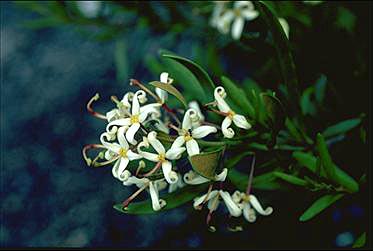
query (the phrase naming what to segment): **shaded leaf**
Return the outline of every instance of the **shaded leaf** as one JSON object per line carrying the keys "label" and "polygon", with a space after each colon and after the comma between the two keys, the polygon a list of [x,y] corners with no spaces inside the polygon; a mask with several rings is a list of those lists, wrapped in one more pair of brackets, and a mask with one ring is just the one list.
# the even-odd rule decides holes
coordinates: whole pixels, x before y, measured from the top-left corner
{"label": "shaded leaf", "polygon": [[[208,184],[200,184],[202,185],[191,186],[187,186],[180,189],[172,193],[167,194],[161,198],[167,202],[165,207],[157,212],[162,212],[180,206],[193,199],[206,189],[207,189]],[[117,210],[123,213],[130,214],[149,214],[158,213],[153,210],[151,199],[139,202],[133,202],[129,204],[126,210],[123,209],[122,203],[112,206]]]}
{"label": "shaded leaf", "polygon": [[157,87],[171,94],[177,98],[184,106],[186,108],[187,108],[187,104],[183,96],[172,84],[168,84],[157,81],[152,81],[154,82],[150,82],[149,84],[155,87]]}
{"label": "shaded leaf", "polygon": [[332,137],[341,134],[343,134],[351,130],[356,127],[360,124],[362,120],[359,118],[354,118],[356,119],[351,119],[340,122],[336,124],[325,129],[322,135],[326,138]]}
{"label": "shaded leaf", "polygon": [[316,114],[316,107],[312,100],[311,101],[311,96],[314,92],[315,91],[314,87],[308,87],[303,93],[300,101],[302,112],[304,115],[308,115],[306,114],[312,115],[312,116]]}
{"label": "shaded leaf", "polygon": [[276,97],[267,93],[261,93],[261,98],[263,99],[263,103],[265,108],[267,112],[267,118],[269,118],[269,124],[273,131],[277,132],[282,128],[285,121],[286,116],[284,108],[280,100]]}
{"label": "shaded leaf", "polygon": [[239,163],[242,159],[243,158],[249,155],[253,155],[251,154],[253,153],[247,151],[243,152],[234,156],[231,158],[227,159],[225,163],[224,162],[224,167],[228,169],[230,169],[232,168]]}
{"label": "shaded leaf", "polygon": [[331,195],[329,194],[323,196],[317,200],[300,216],[299,220],[302,221],[307,221],[311,219],[320,213],[338,200],[343,197],[344,194],[335,194]]}
{"label": "shaded leaf", "polygon": [[316,101],[320,104],[322,104],[323,101],[325,96],[326,88],[327,84],[327,80],[326,76],[322,74],[318,80],[316,81],[315,88],[315,95]]}
{"label": "shaded leaf", "polygon": [[[276,180],[277,177],[272,173],[274,172],[271,172],[256,176],[253,179],[252,187],[256,189],[267,190],[272,190],[283,189],[284,187],[277,181]],[[238,190],[244,191],[246,190],[248,183],[248,174],[243,173],[238,171],[234,169],[231,169],[228,173],[228,178],[232,183],[232,184],[236,186]]]}
{"label": "shaded leaf", "polygon": [[273,38],[273,44],[276,50],[278,60],[282,77],[287,89],[288,94],[289,92],[288,100],[291,105],[289,109],[293,110],[295,114],[298,114],[300,110],[299,105],[300,96],[298,88],[298,79],[296,74],[296,70],[292,54],[290,48],[289,42],[283,29],[281,25],[278,20],[279,16],[276,16],[275,12],[268,2],[264,1],[253,2],[260,13],[259,17],[263,19],[271,33]]}

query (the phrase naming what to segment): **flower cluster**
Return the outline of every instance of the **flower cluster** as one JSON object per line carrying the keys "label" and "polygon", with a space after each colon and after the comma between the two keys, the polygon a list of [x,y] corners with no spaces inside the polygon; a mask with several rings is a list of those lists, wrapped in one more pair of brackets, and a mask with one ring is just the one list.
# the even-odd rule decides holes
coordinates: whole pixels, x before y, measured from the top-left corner
{"label": "flower cluster", "polygon": [[[153,211],[159,211],[167,205],[167,201],[160,198],[160,191],[168,187],[168,193],[176,192],[180,187],[198,185],[205,183],[209,184],[209,190],[205,195],[195,198],[194,207],[199,210],[204,203],[208,203],[209,217],[218,207],[221,198],[227,207],[230,215],[237,217],[243,214],[251,223],[255,217],[255,213],[251,206],[260,214],[267,215],[271,213],[272,209],[263,210],[255,196],[241,193],[237,191],[231,195],[228,191],[224,191],[222,188],[213,190],[215,184],[225,182],[228,171],[225,167],[220,173],[209,179],[192,169],[183,174],[176,162],[185,156],[193,157],[204,152],[204,146],[200,144],[200,140],[210,135],[219,135],[228,139],[233,138],[237,129],[232,128],[232,122],[237,128],[248,130],[251,126],[246,117],[233,111],[225,99],[227,95],[224,88],[220,85],[214,89],[214,101],[203,106],[208,110],[224,117],[220,126],[206,121],[197,101],[190,102],[186,110],[172,109],[167,106],[168,95],[165,90],[158,88],[153,92],[137,80],[131,79],[130,84],[140,89],[135,92],[127,92],[120,101],[115,95],[110,98],[117,106],[104,115],[93,110],[92,105],[100,96],[95,96],[88,102],[87,109],[93,115],[107,122],[106,129],[100,136],[100,144],[91,144],[83,147],[83,155],[88,165],[96,167],[112,164],[112,175],[126,186],[136,185],[139,189],[122,203],[125,210],[136,196],[146,189],[149,193],[151,198]],[[87,156],[87,151],[93,148],[102,149],[96,158],[92,160]],[[169,78],[169,74],[165,72],[160,75],[161,84],[172,84],[173,79]],[[153,102],[149,102],[148,96],[152,96]],[[183,117],[182,122],[178,118],[178,114]]]}

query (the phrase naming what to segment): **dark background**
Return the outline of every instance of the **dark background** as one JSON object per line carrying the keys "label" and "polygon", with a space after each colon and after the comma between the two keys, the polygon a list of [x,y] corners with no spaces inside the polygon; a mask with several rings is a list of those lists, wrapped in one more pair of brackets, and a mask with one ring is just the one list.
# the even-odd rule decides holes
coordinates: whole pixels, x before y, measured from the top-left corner
{"label": "dark background", "polygon": [[[85,109],[87,101],[97,92],[102,94],[98,110],[107,111],[113,105],[108,101],[111,95],[121,96],[128,88],[127,83],[117,83],[113,53],[115,42],[102,43],[85,39],[69,27],[48,28],[35,31],[21,26],[19,22],[34,18],[33,14],[15,6],[9,2],[1,3],[1,9],[1,176],[1,228],[0,237],[1,247],[115,247],[188,248],[337,248],[336,239],[339,234],[348,232],[355,239],[366,229],[368,221],[367,187],[363,187],[361,193],[344,199],[321,214],[317,219],[304,223],[297,221],[300,214],[317,198],[317,194],[292,191],[258,193],[266,197],[275,210],[272,216],[259,218],[255,224],[246,224],[244,232],[232,233],[224,230],[225,215],[215,213],[218,229],[216,233],[207,232],[205,221],[206,211],[198,212],[193,210],[190,203],[180,208],[152,215],[140,216],[123,215],[113,209],[112,205],[126,198],[132,192],[113,179],[110,168],[94,169],[88,168],[82,158],[81,151],[83,144],[98,142],[99,133],[104,129],[104,123],[89,116]],[[320,23],[318,27],[301,37],[295,37],[304,48],[298,48],[295,59],[302,84],[313,81],[316,73],[325,73],[338,90],[338,98],[332,98],[329,122],[320,121],[320,127],[353,117],[363,112],[369,115],[368,55],[369,51],[370,17],[369,8],[362,3],[344,3],[354,9],[358,17],[357,31],[353,37],[341,32],[332,32]],[[158,48],[171,49],[193,60],[195,53],[186,34],[179,36],[176,41],[168,36],[158,36],[147,31],[134,29],[127,37],[129,56],[129,73],[140,79],[159,78],[145,70],[139,58],[156,52]],[[339,156],[336,162],[350,167],[349,171],[357,180],[368,165],[368,147],[360,143],[351,141],[331,150]],[[226,53],[232,47],[226,47],[223,51],[229,73],[239,79],[243,68],[251,64],[243,62],[238,53]],[[360,62],[355,59],[357,46],[361,55]],[[353,72],[354,67],[363,70],[357,75]],[[150,42],[144,38],[155,37]],[[360,67],[362,61],[365,67]]]}

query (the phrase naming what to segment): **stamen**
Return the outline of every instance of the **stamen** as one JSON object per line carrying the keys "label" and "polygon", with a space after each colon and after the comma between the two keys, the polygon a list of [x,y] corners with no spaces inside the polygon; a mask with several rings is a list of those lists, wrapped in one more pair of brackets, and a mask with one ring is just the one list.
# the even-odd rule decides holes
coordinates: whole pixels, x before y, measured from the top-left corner
{"label": "stamen", "polygon": [[179,130],[181,129],[176,126],[170,123],[169,122],[167,126],[173,129],[178,132],[181,131]]}
{"label": "stamen", "polygon": [[248,184],[246,192],[246,195],[249,196],[250,194],[252,185],[253,177],[255,162],[256,158],[254,154],[253,156],[253,160],[252,161],[250,173],[249,177]]}
{"label": "stamen", "polygon": [[119,100],[116,96],[112,95],[114,96],[111,96],[111,100],[115,103],[118,109],[120,109],[120,111],[122,111],[125,115],[130,116],[131,116],[131,115],[127,109],[125,109],[126,107],[123,103],[119,101]]}
{"label": "stamen", "polygon": [[212,108],[208,108],[208,110],[209,110],[220,115],[225,116],[230,116],[230,113],[223,112]]}
{"label": "stamen", "polygon": [[162,103],[162,102],[158,96],[151,91],[141,83],[138,80],[134,79],[130,79],[130,85],[134,85],[138,87],[150,95],[156,100],[157,100],[158,103]]}
{"label": "stamen", "polygon": [[159,161],[152,170],[147,173],[143,175],[143,177],[147,177],[155,173],[161,166],[162,162],[160,161]]}
{"label": "stamen", "polygon": [[123,210],[127,210],[127,208],[130,202],[136,197],[144,190],[149,186],[149,181],[148,183],[144,185],[144,186],[140,188],[133,194],[122,203],[123,207]]}
{"label": "stamen", "polygon": [[142,168],[146,167],[146,165],[144,161],[142,160],[140,160],[138,166],[137,170],[136,171],[135,176],[138,176],[141,169],[144,169]]}
{"label": "stamen", "polygon": [[120,158],[122,157],[119,155],[114,158],[113,159],[102,162],[92,162],[92,165],[95,167],[99,167],[107,165],[119,159]]}
{"label": "stamen", "polygon": [[170,114],[173,119],[180,125],[181,123],[179,119],[178,119],[174,110],[170,108],[164,103],[163,102],[162,107],[166,112]]}
{"label": "stamen", "polygon": [[216,228],[215,227],[210,225],[210,222],[212,218],[212,214],[214,211],[214,209],[219,201],[219,195],[217,195],[214,199],[213,203],[212,204],[212,209],[210,209],[206,219],[206,223],[209,228],[210,231],[215,232],[216,230]]}
{"label": "stamen", "polygon": [[99,94],[97,93],[96,92],[95,96],[92,97],[87,104],[87,106],[86,106],[89,113],[95,117],[99,118],[100,119],[107,120],[107,117],[104,115],[93,110],[92,106],[93,102],[98,100],[99,98]]}
{"label": "stamen", "polygon": [[91,149],[99,148],[103,148],[105,149],[107,148],[100,144],[87,144],[89,145],[85,145],[82,150],[83,157],[86,162],[88,166],[91,166],[92,162],[91,157],[90,159],[87,155],[87,151]]}

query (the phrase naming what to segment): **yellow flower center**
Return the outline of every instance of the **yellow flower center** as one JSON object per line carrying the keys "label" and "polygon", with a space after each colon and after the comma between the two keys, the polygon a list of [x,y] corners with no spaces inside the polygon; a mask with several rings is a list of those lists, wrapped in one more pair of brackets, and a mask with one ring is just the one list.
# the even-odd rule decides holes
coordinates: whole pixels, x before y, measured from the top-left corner
{"label": "yellow flower center", "polygon": [[245,195],[247,194],[244,195],[242,200],[245,202],[249,202],[250,200],[250,199],[249,195]]}
{"label": "yellow flower center", "polygon": [[158,158],[160,162],[164,162],[165,160],[165,154],[160,154],[159,153]]}
{"label": "yellow flower center", "polygon": [[122,147],[119,151],[119,155],[122,157],[127,157],[127,150],[123,148]]}
{"label": "yellow flower center", "polygon": [[234,10],[234,13],[236,17],[240,17],[241,15],[241,10],[237,8],[237,9]]}
{"label": "yellow flower center", "polygon": [[139,115],[132,115],[130,119],[131,120],[131,124],[138,123],[139,123]]}
{"label": "yellow flower center", "polygon": [[231,111],[228,112],[228,117],[232,119],[233,119],[233,117],[236,113],[235,112],[231,110]]}
{"label": "yellow flower center", "polygon": [[192,139],[193,139],[190,134],[191,133],[187,132],[184,134],[184,138],[185,142],[187,142]]}

